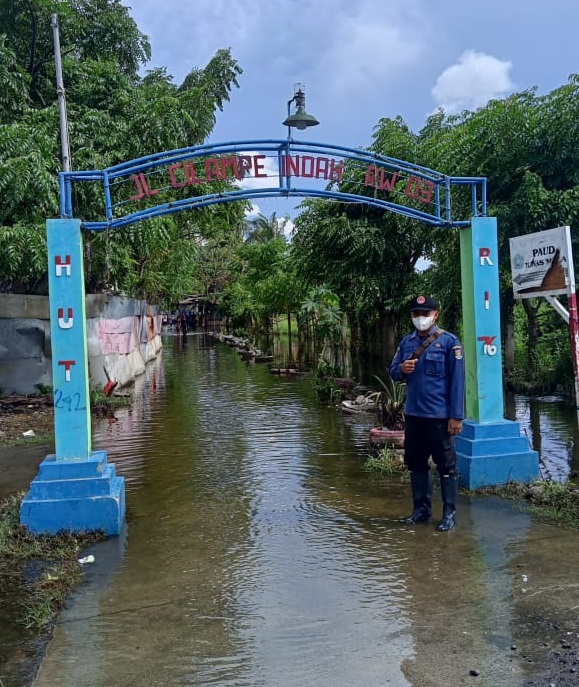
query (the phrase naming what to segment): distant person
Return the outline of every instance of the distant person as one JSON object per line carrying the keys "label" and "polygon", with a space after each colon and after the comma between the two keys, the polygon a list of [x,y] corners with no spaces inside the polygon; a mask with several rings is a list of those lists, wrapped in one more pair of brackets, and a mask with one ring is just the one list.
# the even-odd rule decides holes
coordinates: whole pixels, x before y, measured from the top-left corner
{"label": "distant person", "polygon": [[177,332],[182,335],[186,335],[187,331],[187,325],[186,318],[183,312],[179,311],[177,318]]}
{"label": "distant person", "polygon": [[412,524],[429,521],[432,516],[431,502],[432,494],[431,475],[428,460],[431,455],[439,474],[443,509],[443,516],[436,529],[440,531],[451,531],[456,525],[456,503],[458,487],[457,459],[454,444],[454,437],[461,432],[464,413],[465,376],[463,350],[460,342],[456,336],[439,328],[436,323],[439,315],[439,306],[431,297],[419,295],[410,302],[410,312],[414,331],[403,338],[389,368],[389,373],[393,380],[406,382],[407,390],[405,408],[405,464],[411,473],[413,508],[412,514],[400,520],[406,524]]}

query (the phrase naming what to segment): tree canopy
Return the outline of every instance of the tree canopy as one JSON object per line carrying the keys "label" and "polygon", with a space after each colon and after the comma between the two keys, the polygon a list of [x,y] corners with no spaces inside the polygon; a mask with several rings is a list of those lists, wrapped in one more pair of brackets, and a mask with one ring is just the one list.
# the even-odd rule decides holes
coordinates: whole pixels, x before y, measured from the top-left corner
{"label": "tree canopy", "polygon": [[[488,214],[498,217],[502,306],[505,334],[514,314],[510,279],[509,237],[577,222],[579,210],[579,154],[576,144],[579,122],[579,76],[571,75],[568,83],[541,97],[532,89],[489,103],[475,112],[447,115],[442,111],[430,116],[419,133],[413,133],[401,117],[381,119],[375,128],[370,150],[427,167],[452,176],[482,176],[488,179]],[[362,342],[376,340],[387,358],[393,353],[393,333],[399,321],[406,327],[407,319],[404,307],[411,294],[419,287],[432,293],[443,305],[444,325],[458,331],[460,326],[461,292],[459,230],[429,228],[416,221],[379,211],[369,206],[341,204],[337,202],[307,201],[304,205],[304,212],[296,221],[297,232],[292,247],[292,255],[310,285],[327,285],[338,295],[354,331],[359,331]],[[453,211],[466,217],[471,215],[471,197],[465,193],[453,199]],[[542,305],[525,302],[528,317]],[[420,274],[416,269],[422,257],[428,268]],[[350,183],[345,176],[339,190],[348,191]],[[579,238],[572,233],[576,257]]]}
{"label": "tree canopy", "polygon": [[[45,219],[58,215],[58,173],[61,168],[59,129],[51,16],[55,12],[58,17],[73,169],[100,169],[147,154],[203,143],[213,129],[218,111],[223,108],[242,70],[226,48],[218,51],[204,68],[193,67],[180,86],[162,67],[140,75],[151,54],[149,42],[119,0],[0,0],[0,160],[0,187],[4,201],[0,209],[0,289],[27,292],[46,291]],[[234,234],[243,223],[244,207],[241,203],[226,209],[215,208],[195,212],[195,231],[191,231],[190,220],[185,214],[149,221],[127,230],[85,235],[87,287],[93,290],[116,289],[127,295],[168,300],[176,295],[175,283],[186,292],[196,289],[194,266],[199,240],[213,231],[212,224],[229,224]],[[81,189],[75,195],[75,211],[81,219],[102,212],[102,200],[98,191]]]}

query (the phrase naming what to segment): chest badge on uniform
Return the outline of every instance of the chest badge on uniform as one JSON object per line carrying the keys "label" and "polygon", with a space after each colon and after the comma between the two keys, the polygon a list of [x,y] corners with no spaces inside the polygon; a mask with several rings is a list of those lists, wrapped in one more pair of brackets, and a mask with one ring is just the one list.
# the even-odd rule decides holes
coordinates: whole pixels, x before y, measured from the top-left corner
{"label": "chest badge on uniform", "polygon": [[440,348],[441,346],[441,344],[440,343],[436,343],[435,346],[436,348]]}
{"label": "chest badge on uniform", "polygon": [[457,346],[453,347],[455,358],[455,359],[460,360],[463,358],[462,349],[460,346]]}

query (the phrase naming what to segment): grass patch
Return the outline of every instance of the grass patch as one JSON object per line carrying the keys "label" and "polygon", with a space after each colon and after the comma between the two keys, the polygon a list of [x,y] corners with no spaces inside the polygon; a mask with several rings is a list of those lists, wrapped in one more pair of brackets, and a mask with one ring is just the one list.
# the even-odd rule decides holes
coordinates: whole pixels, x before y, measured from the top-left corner
{"label": "grass patch", "polygon": [[369,456],[364,464],[364,468],[368,473],[389,477],[402,474],[406,472],[402,454],[394,449],[386,448],[382,448],[376,456]]}
{"label": "grass patch", "polygon": [[530,511],[540,519],[571,529],[579,529],[579,488],[574,482],[561,483],[550,481],[536,481],[531,486],[518,483],[509,483],[503,486],[492,487],[476,490],[476,493],[496,495],[514,500],[525,499],[529,502]]}
{"label": "grass patch", "polygon": [[90,394],[91,414],[100,417],[105,417],[110,415],[115,409],[127,407],[131,406],[134,401],[134,394],[130,393],[126,395],[112,395],[106,396],[100,387],[91,390]]}
{"label": "grass patch", "polygon": [[33,437],[3,438],[0,441],[0,447],[17,447],[26,446],[45,445],[51,443],[54,437],[54,432],[46,432],[37,434]]}
{"label": "grass patch", "polygon": [[22,493],[0,501],[0,590],[6,590],[11,599],[16,598],[12,621],[34,631],[40,631],[51,623],[69,595],[82,577],[82,568],[78,561],[81,551],[89,545],[106,538],[103,532],[79,533],[74,534],[65,532],[55,535],[34,535],[19,522]]}
{"label": "grass patch", "polygon": [[549,481],[538,483],[530,487],[526,496],[530,501],[532,511],[541,517],[562,526],[574,529],[579,529],[579,488],[575,484],[570,482],[563,484]]}

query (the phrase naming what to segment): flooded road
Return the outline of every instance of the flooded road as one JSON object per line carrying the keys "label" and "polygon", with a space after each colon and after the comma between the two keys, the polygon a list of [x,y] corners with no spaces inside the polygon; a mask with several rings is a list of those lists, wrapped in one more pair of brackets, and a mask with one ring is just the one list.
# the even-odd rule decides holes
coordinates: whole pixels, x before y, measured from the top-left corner
{"label": "flooded road", "polygon": [[[232,349],[200,336],[188,336],[185,342],[167,337],[161,361],[148,369],[136,405],[95,426],[93,449],[105,449],[127,486],[127,524],[123,534],[91,549],[97,561],[87,569],[87,580],[63,610],[34,687],[199,687],[209,685],[260,687],[394,687],[522,686],[541,670],[542,657],[568,632],[575,632],[579,593],[579,534],[539,524],[524,510],[498,499],[460,497],[458,506],[459,526],[453,533],[436,533],[432,524],[407,528],[395,522],[410,506],[408,482],[373,478],[363,471],[369,424],[341,416],[335,409],[319,407],[310,380],[271,376],[266,366],[244,364]],[[556,624],[557,632],[546,631],[540,623]],[[439,498],[435,499],[435,517],[440,517]]]}

